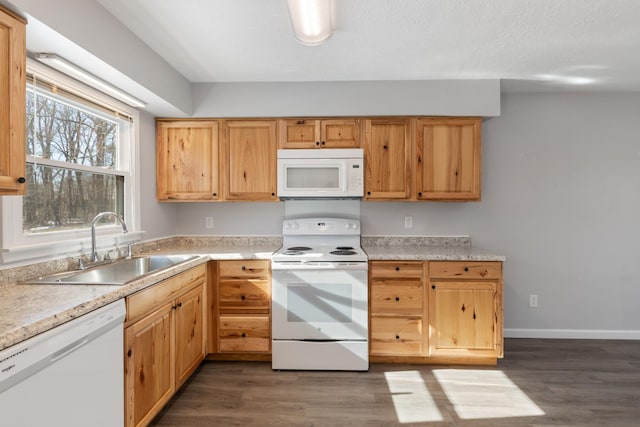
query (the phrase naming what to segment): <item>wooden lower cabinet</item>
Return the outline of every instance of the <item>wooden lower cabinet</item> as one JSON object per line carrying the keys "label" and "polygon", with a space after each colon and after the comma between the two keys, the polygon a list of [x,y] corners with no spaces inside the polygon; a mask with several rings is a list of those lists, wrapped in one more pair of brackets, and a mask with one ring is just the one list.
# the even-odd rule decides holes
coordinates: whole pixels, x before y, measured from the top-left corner
{"label": "wooden lower cabinet", "polygon": [[147,426],[205,357],[205,295],[206,267],[202,265],[186,271],[127,297],[127,316],[124,335],[125,343],[125,426]]}
{"label": "wooden lower cabinet", "polygon": [[424,352],[426,345],[424,330],[424,284],[423,277],[424,273],[423,262],[371,261],[370,269],[370,356],[421,356]]}
{"label": "wooden lower cabinet", "polygon": [[502,278],[502,262],[433,261],[370,261],[370,354],[372,362],[449,363],[480,364],[495,365],[498,358],[503,357]]}
{"label": "wooden lower cabinet", "polygon": [[235,260],[213,262],[209,270],[217,273],[216,281],[210,285],[213,300],[209,312],[209,324],[213,331],[209,335],[209,359],[226,360],[242,359],[249,360],[269,360],[271,352],[271,272],[269,260]]}

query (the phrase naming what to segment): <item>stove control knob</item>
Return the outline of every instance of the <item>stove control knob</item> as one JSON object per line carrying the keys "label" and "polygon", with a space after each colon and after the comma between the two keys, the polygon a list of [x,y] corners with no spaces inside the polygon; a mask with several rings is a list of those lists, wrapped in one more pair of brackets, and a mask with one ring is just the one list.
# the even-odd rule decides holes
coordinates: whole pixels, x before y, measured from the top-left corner
{"label": "stove control knob", "polygon": [[289,222],[285,222],[284,225],[284,229],[287,230],[291,229],[291,223]]}

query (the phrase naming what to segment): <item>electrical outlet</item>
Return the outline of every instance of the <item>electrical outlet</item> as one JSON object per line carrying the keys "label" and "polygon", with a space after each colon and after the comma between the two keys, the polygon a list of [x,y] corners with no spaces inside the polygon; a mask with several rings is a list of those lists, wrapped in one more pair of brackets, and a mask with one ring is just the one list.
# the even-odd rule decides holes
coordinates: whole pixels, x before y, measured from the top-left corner
{"label": "electrical outlet", "polygon": [[529,297],[529,307],[534,308],[538,307],[538,295],[536,294],[530,294]]}
{"label": "electrical outlet", "polygon": [[405,228],[409,229],[413,227],[413,217],[411,216],[405,216],[404,219],[404,228]]}
{"label": "electrical outlet", "polygon": [[205,228],[210,229],[214,228],[213,227],[213,217],[205,217]]}

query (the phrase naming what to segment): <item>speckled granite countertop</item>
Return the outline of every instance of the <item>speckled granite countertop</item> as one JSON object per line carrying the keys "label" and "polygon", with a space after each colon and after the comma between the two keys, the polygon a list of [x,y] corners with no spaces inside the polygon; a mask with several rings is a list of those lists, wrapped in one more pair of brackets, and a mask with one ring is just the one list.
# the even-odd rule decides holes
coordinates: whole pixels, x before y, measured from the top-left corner
{"label": "speckled granite countertop", "polygon": [[[281,246],[280,240],[258,240],[253,244],[244,240],[234,240],[228,244],[223,241],[208,241],[200,239],[187,238],[168,245],[136,247],[135,254],[150,253],[194,254],[200,257],[168,269],[159,271],[122,286],[102,285],[37,285],[10,283],[0,286],[0,350],[27,339],[147,287],[164,279],[206,262],[211,259],[222,260],[245,259],[270,259],[272,253]],[[20,281],[46,274],[40,269],[38,274],[22,277],[15,275]],[[24,270],[37,271],[32,268],[24,267]]]}
{"label": "speckled granite countertop", "polygon": [[368,260],[425,260],[458,261],[506,261],[506,257],[483,249],[471,246],[471,242],[469,236],[449,237],[410,237],[398,236],[394,237],[382,236],[363,236],[361,244],[368,256]]}
{"label": "speckled granite countertop", "polygon": [[[277,237],[177,237],[135,245],[134,255],[163,253],[201,255],[200,257],[171,268],[157,272],[122,286],[100,285],[32,285],[15,283],[55,272],[47,269],[59,269],[72,264],[69,260],[51,262],[9,270],[1,271],[0,292],[0,351],[8,347],[147,287],[151,285],[209,260],[260,259],[270,259],[272,253],[281,246],[281,239]],[[478,261],[505,261],[505,257],[471,246],[469,237],[390,237],[362,236],[362,245],[371,260],[455,260]]]}

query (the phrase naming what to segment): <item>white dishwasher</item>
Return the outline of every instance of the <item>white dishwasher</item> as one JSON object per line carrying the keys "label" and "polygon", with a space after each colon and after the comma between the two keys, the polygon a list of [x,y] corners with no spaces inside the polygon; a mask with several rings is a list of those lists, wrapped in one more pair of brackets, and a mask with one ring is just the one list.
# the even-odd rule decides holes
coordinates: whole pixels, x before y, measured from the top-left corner
{"label": "white dishwasher", "polygon": [[124,360],[123,325],[125,314],[124,300],[119,300],[6,349],[0,352],[0,425],[18,427],[46,426],[51,427],[73,427],[77,426],[108,427],[122,426],[124,422]]}

